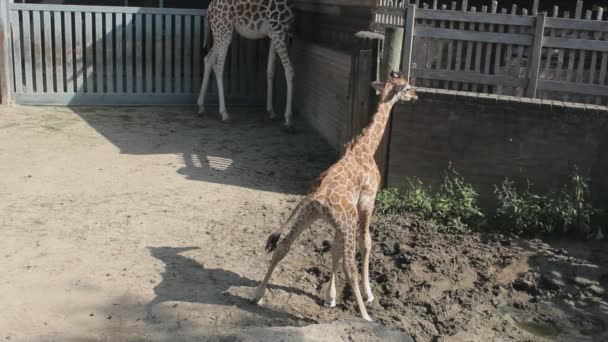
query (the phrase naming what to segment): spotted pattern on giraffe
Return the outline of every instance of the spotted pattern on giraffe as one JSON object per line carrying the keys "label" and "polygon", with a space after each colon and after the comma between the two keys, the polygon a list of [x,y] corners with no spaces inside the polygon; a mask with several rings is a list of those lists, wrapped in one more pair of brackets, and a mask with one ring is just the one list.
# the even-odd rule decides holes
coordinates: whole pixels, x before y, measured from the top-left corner
{"label": "spotted pattern on giraffe", "polygon": [[293,243],[304,229],[318,219],[325,219],[335,230],[334,241],[332,248],[332,272],[326,294],[326,303],[331,307],[335,306],[336,300],[335,280],[339,261],[343,258],[343,269],[356,300],[362,319],[371,320],[368,314],[359,288],[357,264],[355,260],[355,255],[358,243],[363,259],[363,288],[367,303],[373,301],[374,297],[372,293],[369,278],[369,266],[371,243],[369,224],[374,207],[375,198],[380,186],[381,176],[374,159],[374,155],[380,143],[393,106],[398,101],[407,101],[416,100],[417,96],[401,73],[391,73],[386,83],[382,86],[379,106],[370,123],[361,134],[352,140],[347,146],[345,154],[337,162],[322,173],[314,183],[308,195],[298,204],[280,231],[289,231],[285,237],[277,241],[276,237],[282,233],[274,233],[269,238],[276,247],[270,265],[262,282],[256,289],[251,301],[260,304],[268,283],[275,268],[288,252]]}

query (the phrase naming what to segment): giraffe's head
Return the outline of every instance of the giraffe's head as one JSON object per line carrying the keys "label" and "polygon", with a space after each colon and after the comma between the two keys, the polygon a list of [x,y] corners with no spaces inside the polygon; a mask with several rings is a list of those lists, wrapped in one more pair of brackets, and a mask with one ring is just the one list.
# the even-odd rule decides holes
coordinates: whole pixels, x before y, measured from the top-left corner
{"label": "giraffe's head", "polygon": [[401,72],[390,71],[387,81],[383,84],[380,82],[374,82],[372,87],[381,92],[381,102],[388,102],[392,104],[399,102],[416,101],[418,98],[412,86],[407,81]]}

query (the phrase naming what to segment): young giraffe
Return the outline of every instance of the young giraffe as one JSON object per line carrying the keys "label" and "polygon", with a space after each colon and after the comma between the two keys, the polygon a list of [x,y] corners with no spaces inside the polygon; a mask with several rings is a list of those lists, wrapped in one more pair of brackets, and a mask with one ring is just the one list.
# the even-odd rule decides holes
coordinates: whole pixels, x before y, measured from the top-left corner
{"label": "young giraffe", "polygon": [[[277,53],[284,67],[287,84],[287,101],[285,113],[285,127],[288,132],[293,132],[292,119],[292,104],[294,71],[288,55],[287,36],[294,20],[293,10],[289,0],[212,0],[208,8],[208,22],[212,32],[214,42],[212,48],[205,58],[204,75],[200,95],[197,102],[200,115],[205,112],[204,104],[212,67],[215,75],[219,92],[220,112],[223,122],[230,123],[231,119],[226,109],[223,82],[223,72],[228,49],[230,45],[234,29],[243,37],[250,39],[270,38],[270,44],[267,74],[267,110],[271,119],[275,119],[276,115],[273,109],[273,89],[272,85],[275,73],[275,59]],[[205,33],[205,46],[207,38]]]}
{"label": "young giraffe", "polygon": [[343,269],[358,305],[362,318],[371,321],[359,290],[357,266],[355,258],[357,237],[363,260],[363,287],[367,302],[373,301],[374,297],[371,291],[369,279],[369,261],[371,246],[369,226],[374,207],[375,198],[380,185],[381,175],[375,162],[374,155],[380,143],[393,106],[398,101],[418,100],[415,93],[401,73],[391,72],[386,84],[375,83],[375,87],[382,92],[379,106],[370,124],[350,143],[341,159],[320,175],[307,197],[300,202],[282,228],[289,231],[285,238],[280,240],[281,233],[270,234],[265,248],[270,252],[275,250],[270,265],[263,281],[257,288],[252,298],[253,303],[261,303],[267,285],[275,267],[285,256],[293,243],[303,230],[319,218],[325,219],[336,229],[332,249],[332,267],[330,283],[326,293],[326,303],[331,307],[336,306],[336,294],[335,283],[338,264],[342,256],[344,257]]}

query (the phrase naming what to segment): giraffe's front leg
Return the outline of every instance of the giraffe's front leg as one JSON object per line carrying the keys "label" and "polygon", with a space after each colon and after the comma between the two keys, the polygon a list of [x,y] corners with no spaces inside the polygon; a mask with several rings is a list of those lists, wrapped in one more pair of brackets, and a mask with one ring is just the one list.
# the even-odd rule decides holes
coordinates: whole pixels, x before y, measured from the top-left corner
{"label": "giraffe's front leg", "polygon": [[339,262],[342,257],[343,249],[343,245],[342,238],[339,232],[336,232],[333,243],[331,247],[332,255],[332,266],[331,275],[328,287],[326,291],[325,305],[332,308],[336,306],[336,278]]}
{"label": "giraffe's front leg", "polygon": [[273,83],[275,74],[276,66],[276,53],[273,42],[271,42],[269,50],[269,55],[267,71],[267,111],[271,120],[275,120],[277,116],[273,109]]}

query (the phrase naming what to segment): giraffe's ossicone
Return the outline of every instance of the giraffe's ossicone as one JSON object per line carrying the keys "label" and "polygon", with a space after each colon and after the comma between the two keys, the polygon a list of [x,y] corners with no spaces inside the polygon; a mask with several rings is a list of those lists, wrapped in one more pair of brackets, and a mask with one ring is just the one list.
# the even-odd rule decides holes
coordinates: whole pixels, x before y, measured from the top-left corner
{"label": "giraffe's ossicone", "polygon": [[220,104],[220,112],[223,122],[227,123],[232,122],[226,108],[223,81],[223,74],[227,52],[231,42],[234,31],[247,39],[258,39],[269,37],[270,41],[267,75],[268,79],[267,90],[267,110],[273,120],[276,116],[273,107],[273,81],[275,73],[276,55],[280,58],[284,69],[287,83],[287,97],[285,113],[285,127],[290,133],[293,129],[292,120],[293,88],[294,72],[288,53],[287,38],[294,21],[294,12],[289,0],[212,0],[208,9],[208,25],[211,31],[213,39],[213,44],[205,59],[204,75],[199,98],[198,99],[199,113],[204,114],[205,96],[208,88],[211,69],[214,71],[218,87]]}
{"label": "giraffe's ossicone", "polygon": [[252,298],[253,302],[260,303],[274,269],[285,256],[293,243],[304,229],[318,219],[324,219],[335,229],[335,235],[332,250],[332,269],[330,281],[326,294],[326,303],[331,307],[336,306],[336,296],[335,281],[339,260],[344,257],[343,269],[359,307],[362,318],[370,321],[358,284],[358,274],[355,256],[357,244],[361,252],[363,264],[363,288],[367,303],[374,300],[369,279],[369,262],[371,247],[371,239],[369,225],[375,202],[375,198],[380,186],[381,176],[375,161],[374,155],[382,138],[393,106],[396,102],[416,100],[417,96],[402,74],[393,72],[384,84],[374,84],[378,89],[382,91],[379,106],[370,123],[361,134],[349,143],[341,159],[320,175],[309,193],[298,205],[280,231],[271,235],[267,240],[266,249],[274,252],[269,268],[263,281],[257,288]]}

